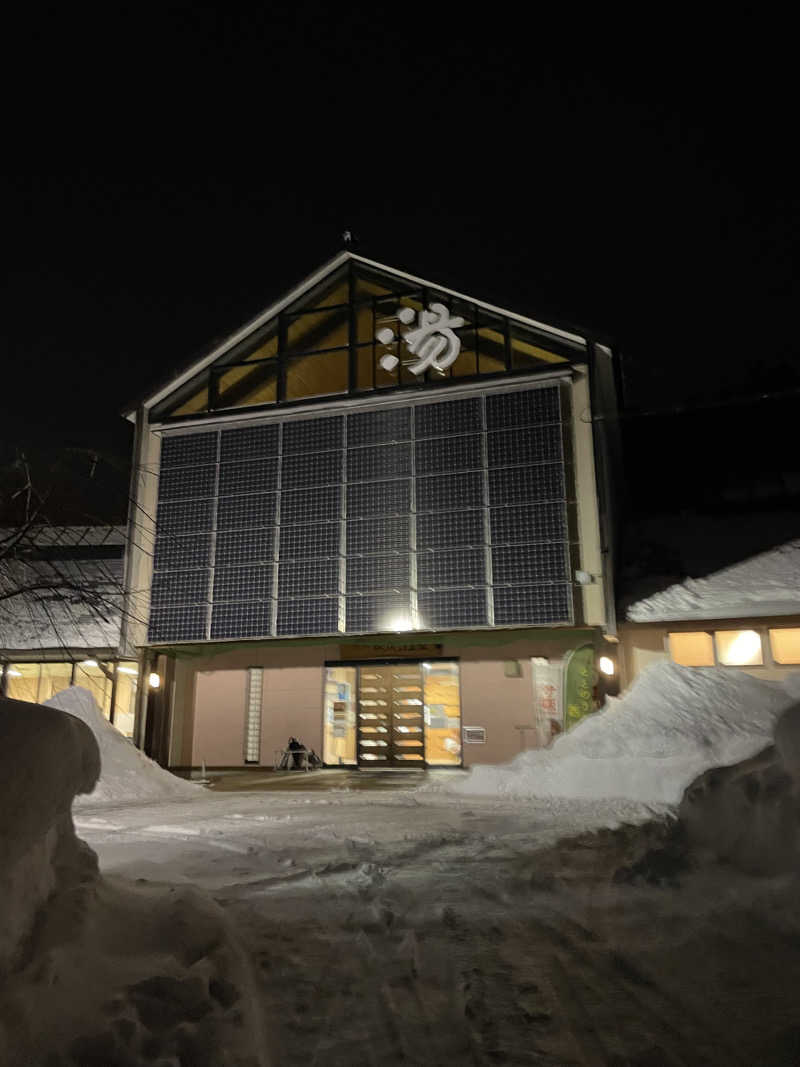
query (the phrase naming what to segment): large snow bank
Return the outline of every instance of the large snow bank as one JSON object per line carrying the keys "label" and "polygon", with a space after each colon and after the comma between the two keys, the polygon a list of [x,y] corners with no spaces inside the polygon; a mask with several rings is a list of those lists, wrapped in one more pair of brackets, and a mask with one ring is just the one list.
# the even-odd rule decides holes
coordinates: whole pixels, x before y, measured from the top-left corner
{"label": "large snow bank", "polygon": [[637,622],[648,622],[687,619],[703,619],[790,614],[800,611],[800,540],[794,540],[701,579],[688,579],[631,605],[627,612],[627,619]]}
{"label": "large snow bank", "polygon": [[99,747],[101,763],[101,775],[91,796],[77,798],[76,805],[87,804],[121,803],[185,797],[196,795],[198,786],[176,777],[145,756],[113,726],[106,720],[91,693],[82,687],[71,687],[51,697],[44,705],[58,708],[83,721],[90,729]]}
{"label": "large snow bank", "polygon": [[476,765],[469,776],[450,788],[464,793],[585,798],[619,797],[647,803],[678,804],[687,785],[710,767],[738,762],[755,754],[770,743],[777,716],[800,697],[800,674],[794,674],[783,683],[764,681],[734,670],[684,668],[670,662],[650,665],[621,699],[613,699],[599,712],[583,720],[548,749],[524,752],[509,764],[498,766]]}
{"label": "large snow bank", "polygon": [[32,925],[38,909],[69,871],[84,867],[88,850],[76,839],[71,816],[74,795],[92,791],[101,769],[97,742],[85,724],[57,710],[0,697],[0,978],[4,975]]}

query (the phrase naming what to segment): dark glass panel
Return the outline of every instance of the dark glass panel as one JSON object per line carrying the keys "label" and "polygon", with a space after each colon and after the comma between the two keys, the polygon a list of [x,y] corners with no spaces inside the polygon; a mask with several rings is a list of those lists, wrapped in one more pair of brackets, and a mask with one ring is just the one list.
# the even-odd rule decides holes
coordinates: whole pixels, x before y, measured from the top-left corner
{"label": "dark glass panel", "polygon": [[298,357],[291,359],[287,366],[286,399],[290,400],[344,393],[348,390],[348,373],[349,353],[346,348],[336,351]]}

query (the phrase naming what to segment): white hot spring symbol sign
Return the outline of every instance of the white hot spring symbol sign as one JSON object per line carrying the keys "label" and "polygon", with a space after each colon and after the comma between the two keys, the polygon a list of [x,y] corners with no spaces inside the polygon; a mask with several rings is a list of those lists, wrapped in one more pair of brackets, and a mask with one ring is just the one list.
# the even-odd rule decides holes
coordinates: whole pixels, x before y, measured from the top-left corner
{"label": "white hot spring symbol sign", "polygon": [[[454,363],[460,353],[461,341],[453,331],[464,325],[464,319],[458,316],[452,316],[443,304],[434,302],[420,312],[416,326],[401,333],[408,350],[417,358],[406,365],[411,372],[418,375],[429,369],[442,373]],[[402,324],[411,325],[417,317],[413,309],[406,307],[398,307],[396,317]],[[376,332],[376,339],[384,346],[396,340],[394,330],[389,327],[384,327]],[[400,359],[388,352],[380,358],[380,366],[391,373],[397,366]]]}

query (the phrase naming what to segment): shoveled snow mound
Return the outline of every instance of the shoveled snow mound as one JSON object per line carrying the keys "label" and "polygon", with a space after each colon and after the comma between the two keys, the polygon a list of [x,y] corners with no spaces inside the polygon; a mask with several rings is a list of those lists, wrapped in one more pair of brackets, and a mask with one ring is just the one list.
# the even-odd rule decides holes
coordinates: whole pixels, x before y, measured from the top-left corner
{"label": "shoveled snow mound", "polygon": [[90,727],[98,743],[101,759],[101,775],[94,790],[90,795],[76,797],[74,805],[78,806],[186,797],[197,794],[198,786],[176,777],[145,756],[113,726],[106,720],[91,693],[83,687],[70,687],[47,700],[45,705],[58,708],[80,719]]}
{"label": "shoveled snow mound", "polygon": [[800,691],[800,673],[792,674],[784,683],[759,680],[745,673],[718,669],[691,669],[668,663],[650,665],[621,699],[613,699],[599,712],[587,718],[557,740],[550,749],[527,751],[505,766],[474,766],[471,775],[450,787],[464,793],[587,798],[620,797],[647,803],[678,804],[686,786],[709,767],[736,763],[751,756],[771,743],[774,724],[782,711],[797,702]]}

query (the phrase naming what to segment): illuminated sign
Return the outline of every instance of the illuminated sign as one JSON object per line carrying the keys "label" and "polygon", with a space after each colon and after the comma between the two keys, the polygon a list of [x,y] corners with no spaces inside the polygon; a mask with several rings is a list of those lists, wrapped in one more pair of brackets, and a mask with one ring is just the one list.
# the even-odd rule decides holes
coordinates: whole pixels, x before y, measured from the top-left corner
{"label": "illuminated sign", "polygon": [[[400,334],[409,352],[417,358],[404,364],[413,374],[418,375],[430,369],[443,374],[455,361],[460,353],[461,341],[453,331],[464,325],[464,319],[459,316],[452,316],[443,304],[436,302],[430,304],[428,309],[420,311],[418,318],[410,307],[397,307],[396,318],[403,324],[410,325],[417,319],[416,326]],[[377,331],[376,338],[381,345],[388,345],[397,340],[394,330],[387,326]],[[382,368],[389,372],[394,371],[400,362],[397,356],[386,352],[379,361]]]}

